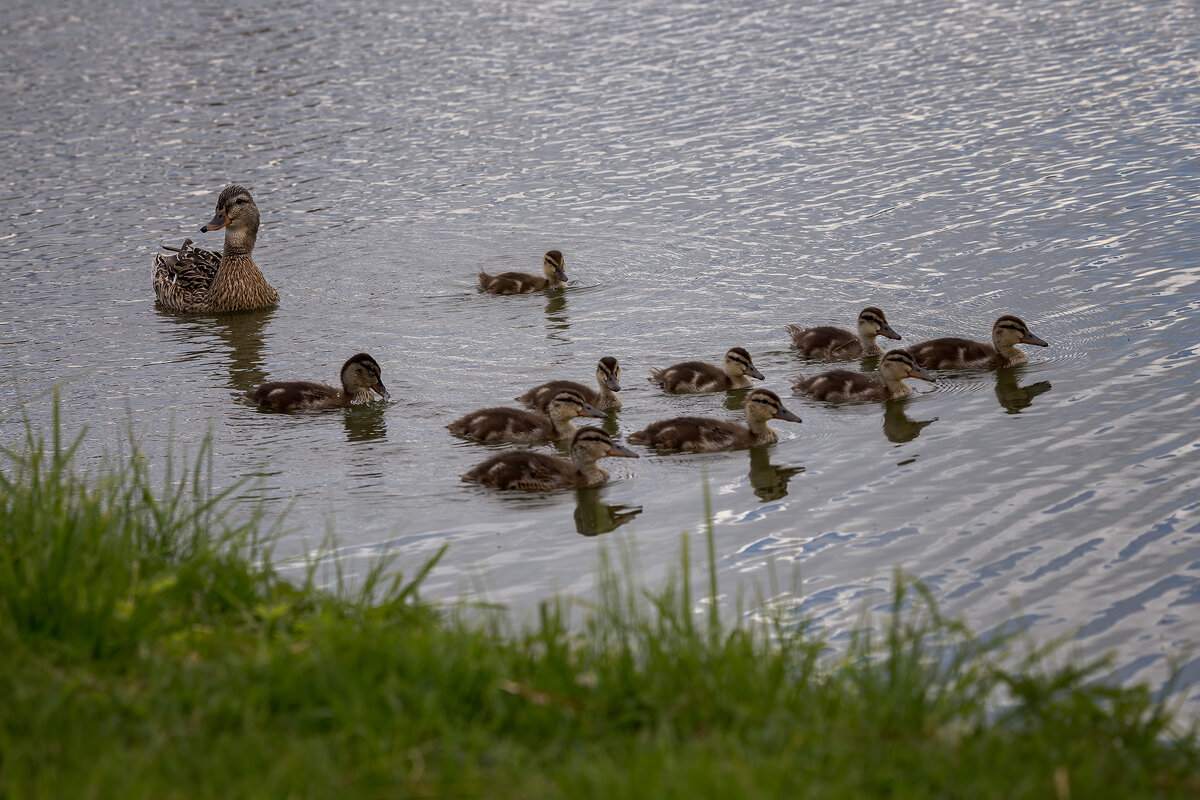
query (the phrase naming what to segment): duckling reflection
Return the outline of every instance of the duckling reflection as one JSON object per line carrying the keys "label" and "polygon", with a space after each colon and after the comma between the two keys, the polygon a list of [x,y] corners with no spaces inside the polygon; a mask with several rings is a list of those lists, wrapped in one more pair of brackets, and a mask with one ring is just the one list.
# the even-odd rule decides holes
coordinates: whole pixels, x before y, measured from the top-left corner
{"label": "duckling reflection", "polygon": [[574,513],[574,517],[577,533],[586,536],[593,536],[610,532],[629,521],[642,512],[642,506],[613,505],[601,502],[600,498],[602,490],[599,486],[577,489],[577,503]]}
{"label": "duckling reflection", "polygon": [[1017,414],[1032,404],[1035,397],[1049,391],[1053,387],[1049,381],[1040,381],[1024,386],[1017,385],[1017,367],[1010,367],[997,370],[995,392],[1000,405],[1010,414]]}
{"label": "duckling reflection", "polygon": [[784,467],[770,463],[770,448],[766,446],[757,446],[750,449],[750,467],[748,477],[755,494],[763,502],[781,499],[787,495],[788,482],[795,475],[804,472],[804,466]]}
{"label": "duckling reflection", "polygon": [[377,440],[386,438],[387,430],[384,413],[388,404],[378,403],[370,403],[352,406],[346,410],[343,420],[348,442],[353,442]]}
{"label": "duckling reflection", "polygon": [[570,326],[569,319],[565,312],[567,303],[565,290],[549,290],[546,294],[546,305],[545,309],[547,338],[560,342],[569,343],[570,339],[567,335]]}
{"label": "duckling reflection", "polygon": [[[267,375],[263,333],[276,311],[274,307],[239,313],[216,316],[182,316],[162,309],[158,313],[160,318],[178,326],[174,331],[180,339],[193,348],[189,354],[207,357],[215,350],[225,351],[228,356],[226,385],[240,396],[254,386],[266,381]],[[221,346],[215,349],[211,340],[214,333]]]}
{"label": "duckling reflection", "polygon": [[936,421],[936,417],[929,420],[911,420],[906,413],[906,406],[910,400],[909,396],[888,400],[884,404],[883,430],[888,440],[895,443],[905,443],[918,437],[922,429]]}

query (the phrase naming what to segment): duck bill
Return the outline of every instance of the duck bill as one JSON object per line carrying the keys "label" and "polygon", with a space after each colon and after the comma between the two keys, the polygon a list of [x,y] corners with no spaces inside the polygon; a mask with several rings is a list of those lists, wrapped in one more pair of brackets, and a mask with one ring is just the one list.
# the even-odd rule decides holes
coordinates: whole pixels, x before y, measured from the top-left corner
{"label": "duck bill", "polygon": [[780,407],[774,416],[775,419],[799,423],[803,422],[799,416],[785,408]]}
{"label": "duck bill", "polygon": [[611,390],[615,392],[619,392],[621,388],[619,381],[614,375],[607,375],[604,379],[605,385]]}
{"label": "duck bill", "polygon": [[390,400],[390,394],[381,381],[371,388],[384,400]]}
{"label": "duck bill", "polygon": [[554,271],[555,277],[560,281],[565,283],[568,279],[564,269],[561,267],[556,267]]}
{"label": "duck bill", "polygon": [[633,458],[639,458],[638,454],[626,447],[613,442],[611,450],[606,455],[611,456]]}
{"label": "duck bill", "polygon": [[748,375],[752,377],[760,380],[764,380],[765,376],[756,368],[754,366],[750,366],[745,369],[743,374]]}
{"label": "duck bill", "polygon": [[201,227],[200,232],[209,232],[221,229],[229,225],[232,220],[222,212],[218,212],[210,222]]}
{"label": "duck bill", "polygon": [[888,325],[885,325],[877,332],[881,335],[893,340],[900,340],[902,339],[901,335],[896,332]]}
{"label": "duck bill", "polygon": [[1026,333],[1024,337],[1018,341],[1021,343],[1045,347],[1048,347],[1048,343],[1035,335],[1031,333]]}
{"label": "duck bill", "polygon": [[579,412],[578,416],[584,417],[601,418],[607,418],[607,413],[589,404],[585,404]]}
{"label": "duck bill", "polygon": [[936,383],[935,378],[927,371],[921,367],[917,366],[911,368],[907,376],[907,377],[920,379],[932,383]]}

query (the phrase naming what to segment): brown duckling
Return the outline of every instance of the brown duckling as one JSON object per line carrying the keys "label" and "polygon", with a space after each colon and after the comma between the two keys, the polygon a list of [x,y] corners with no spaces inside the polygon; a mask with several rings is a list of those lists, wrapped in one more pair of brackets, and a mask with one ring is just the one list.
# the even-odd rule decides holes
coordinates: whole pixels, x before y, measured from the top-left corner
{"label": "brown duckling", "polygon": [[267,282],[251,257],[260,223],[259,211],[248,191],[244,187],[232,185],[220,192],[213,220],[201,227],[201,233],[225,228],[224,248],[221,254],[193,246],[188,238],[179,249],[164,247],[176,251],[174,255],[157,254],[152,272],[153,286],[158,303],[168,309],[187,312],[237,312],[273,306],[279,302],[279,295]]}
{"label": "brown duckling", "polygon": [[748,393],[745,408],[747,425],[706,417],[680,417],[657,421],[640,431],[630,434],[627,438],[630,443],[645,445],[659,449],[704,452],[744,448],[777,442],[778,436],[767,424],[767,420],[776,419],[800,423],[801,419],[783,406],[779,397],[770,390],[759,388]]}
{"label": "brown duckling", "polygon": [[570,390],[560,390],[549,403],[544,414],[506,407],[488,408],[472,412],[445,426],[453,433],[486,442],[541,443],[571,437],[576,431],[570,420],[577,416],[606,418],[606,413],[586,403],[578,393]]}
{"label": "brown duckling", "polygon": [[795,347],[802,355],[813,358],[850,359],[881,355],[883,351],[876,343],[876,337],[881,335],[894,340],[901,340],[901,336],[890,327],[882,310],[872,306],[863,309],[857,319],[857,333],[831,326],[804,328],[793,324],[785,326],[785,331],[791,335]]}
{"label": "brown duckling", "polygon": [[563,287],[567,283],[563,255],[560,250],[550,250],[545,255],[543,261],[543,277],[521,272],[506,272],[491,276],[481,269],[478,276],[478,285],[481,290],[495,294],[517,294],[537,292]]}
{"label": "brown duckling", "polygon": [[607,456],[638,458],[637,454],[627,448],[615,443],[607,433],[597,427],[583,427],[575,433],[570,446],[570,461],[554,456],[534,451],[512,451],[493,456],[462,475],[461,480],[502,489],[516,489],[536,491],[593,486],[605,482],[609,476],[607,471],[597,465],[597,459]]}
{"label": "brown duckling", "polygon": [[246,393],[247,399],[261,406],[277,410],[319,410],[339,408],[366,403],[374,399],[372,391],[385,399],[391,398],[381,379],[380,365],[367,353],[358,353],[346,361],[340,370],[341,390],[323,383],[306,381],[268,382],[255,387]]}
{"label": "brown duckling", "polygon": [[976,368],[996,369],[1028,363],[1028,356],[1016,347],[1017,343],[1048,347],[1048,343],[1030,332],[1023,320],[1013,315],[1002,315],[993,324],[991,344],[956,337],[938,338],[913,345],[908,349],[918,364],[929,369]]}
{"label": "brown duckling", "polygon": [[560,390],[571,390],[576,392],[589,404],[603,410],[621,408],[621,399],[615,394],[621,390],[620,382],[621,372],[617,359],[611,356],[605,356],[598,361],[595,374],[599,391],[573,381],[557,380],[534,387],[515,399],[545,411],[548,404]]}
{"label": "brown duckling", "polygon": [[666,368],[652,368],[648,380],[668,392],[687,393],[711,392],[747,388],[753,385],[746,375],[763,380],[763,374],[754,367],[749,352],[742,347],[734,347],[727,352],[721,367],[698,361],[683,362]]}
{"label": "brown duckling", "polygon": [[798,396],[806,395],[817,400],[839,401],[858,400],[884,400],[914,394],[912,387],[904,383],[902,379],[910,377],[935,382],[934,378],[919,366],[907,350],[895,349],[887,352],[881,360],[874,374],[865,373],[842,369],[830,371],[806,379],[799,375],[792,385],[793,393]]}

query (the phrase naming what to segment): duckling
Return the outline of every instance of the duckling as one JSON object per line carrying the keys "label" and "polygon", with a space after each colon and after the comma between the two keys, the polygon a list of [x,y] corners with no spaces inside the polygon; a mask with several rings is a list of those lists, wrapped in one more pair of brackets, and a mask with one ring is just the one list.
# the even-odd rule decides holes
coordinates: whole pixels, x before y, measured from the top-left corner
{"label": "duckling", "polygon": [[545,411],[550,400],[561,390],[571,390],[576,392],[589,404],[603,410],[620,408],[622,403],[616,393],[621,389],[620,382],[621,372],[616,358],[607,355],[599,360],[595,374],[599,392],[576,382],[563,380],[553,381],[534,387],[515,399]]}
{"label": "duckling", "polygon": [[744,448],[777,442],[778,434],[767,425],[767,420],[776,419],[800,423],[801,419],[783,406],[779,397],[770,390],[758,388],[748,394],[745,409],[748,426],[732,422],[702,417],[679,417],[655,422],[640,431],[630,434],[627,438],[630,443],[641,444],[660,449],[706,452]]}
{"label": "duckling", "polygon": [[380,365],[367,353],[358,353],[346,361],[340,370],[341,391],[327,384],[307,381],[268,382],[255,387],[245,394],[247,399],[263,407],[279,410],[321,410],[339,408],[371,402],[374,392],[384,399],[391,399],[382,381]]}
{"label": "duckling", "polygon": [[539,443],[570,437],[576,432],[571,420],[577,416],[607,418],[605,412],[586,403],[578,393],[570,390],[560,390],[549,403],[544,413],[536,413],[518,409],[502,407],[476,410],[445,426],[453,433],[488,442]]}
{"label": "duckling", "polygon": [[260,221],[259,211],[248,191],[243,187],[231,184],[220,193],[214,218],[200,229],[202,233],[226,228],[223,251],[220,255],[192,245],[191,239],[186,239],[180,248],[163,247],[175,251],[174,255],[157,254],[152,272],[153,286],[158,303],[170,310],[189,312],[237,312],[273,306],[279,302],[278,293],[267,282],[252,257]]}
{"label": "duckling", "polygon": [[901,336],[890,327],[882,310],[872,306],[863,309],[857,319],[857,334],[845,329],[829,326],[805,328],[792,324],[785,326],[785,331],[791,335],[794,345],[802,355],[813,358],[854,359],[866,356],[880,356],[883,351],[876,343],[876,337],[881,335],[894,340],[901,340]]}
{"label": "duckling", "polygon": [[666,368],[652,368],[648,380],[668,392],[689,393],[711,392],[747,388],[753,385],[746,375],[760,380],[764,379],[763,374],[753,366],[749,352],[742,347],[734,347],[727,352],[721,367],[698,361],[683,362]]}
{"label": "duckling", "polygon": [[478,285],[481,290],[500,295],[530,293],[559,288],[566,284],[567,278],[564,267],[563,254],[558,250],[550,250],[545,255],[542,263],[544,278],[523,272],[506,272],[491,276],[481,269],[478,276]]}
{"label": "duckling", "polygon": [[919,365],[931,369],[978,368],[994,369],[1020,365],[1028,362],[1028,357],[1024,352],[1016,348],[1016,344],[1029,344],[1048,348],[1048,343],[1030,332],[1024,321],[1014,315],[1002,315],[993,324],[991,344],[956,337],[938,338],[913,345],[908,349]]}
{"label": "duckling", "polygon": [[830,371],[806,379],[799,375],[792,385],[793,394],[800,396],[807,395],[817,400],[839,401],[854,400],[885,400],[913,394],[913,388],[902,381],[909,376],[935,383],[935,379],[919,366],[907,350],[895,349],[887,352],[880,361],[875,374],[870,374],[842,369]]}
{"label": "duckling", "polygon": [[502,489],[516,489],[536,491],[594,486],[608,480],[609,473],[595,463],[599,458],[607,456],[638,458],[637,454],[625,447],[614,443],[608,434],[596,427],[583,427],[575,433],[570,446],[570,461],[543,453],[528,451],[511,451],[494,456],[460,476],[462,480]]}

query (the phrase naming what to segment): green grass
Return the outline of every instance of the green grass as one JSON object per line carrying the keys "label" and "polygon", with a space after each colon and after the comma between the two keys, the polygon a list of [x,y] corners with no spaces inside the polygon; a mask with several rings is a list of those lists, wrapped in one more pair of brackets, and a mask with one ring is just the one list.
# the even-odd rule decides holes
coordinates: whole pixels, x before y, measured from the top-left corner
{"label": "green grass", "polygon": [[[319,590],[313,568],[302,586],[283,581],[270,565],[271,526],[260,515],[235,523],[229,493],[210,492],[206,453],[155,483],[136,446],[85,475],[76,470],[77,439],[64,440],[56,418],[48,441],[32,431],[0,463],[0,797],[512,797],[1097,798],[1195,797],[1200,790],[1200,758],[1195,727],[1182,728],[1146,687],[1118,687],[1103,662],[1080,665],[1037,650],[1019,657],[1020,640],[980,637],[942,616],[920,584],[898,582],[891,616],[873,628],[864,624],[849,647],[836,654],[817,635],[781,624],[728,625],[713,611],[697,619],[693,589],[684,578],[645,594],[603,570],[603,599],[583,623],[569,624],[569,608],[549,601],[536,622],[518,631],[478,613],[463,615],[422,602],[416,589],[431,563],[407,579],[383,561],[355,589]],[[718,589],[712,568],[707,593]]]}

